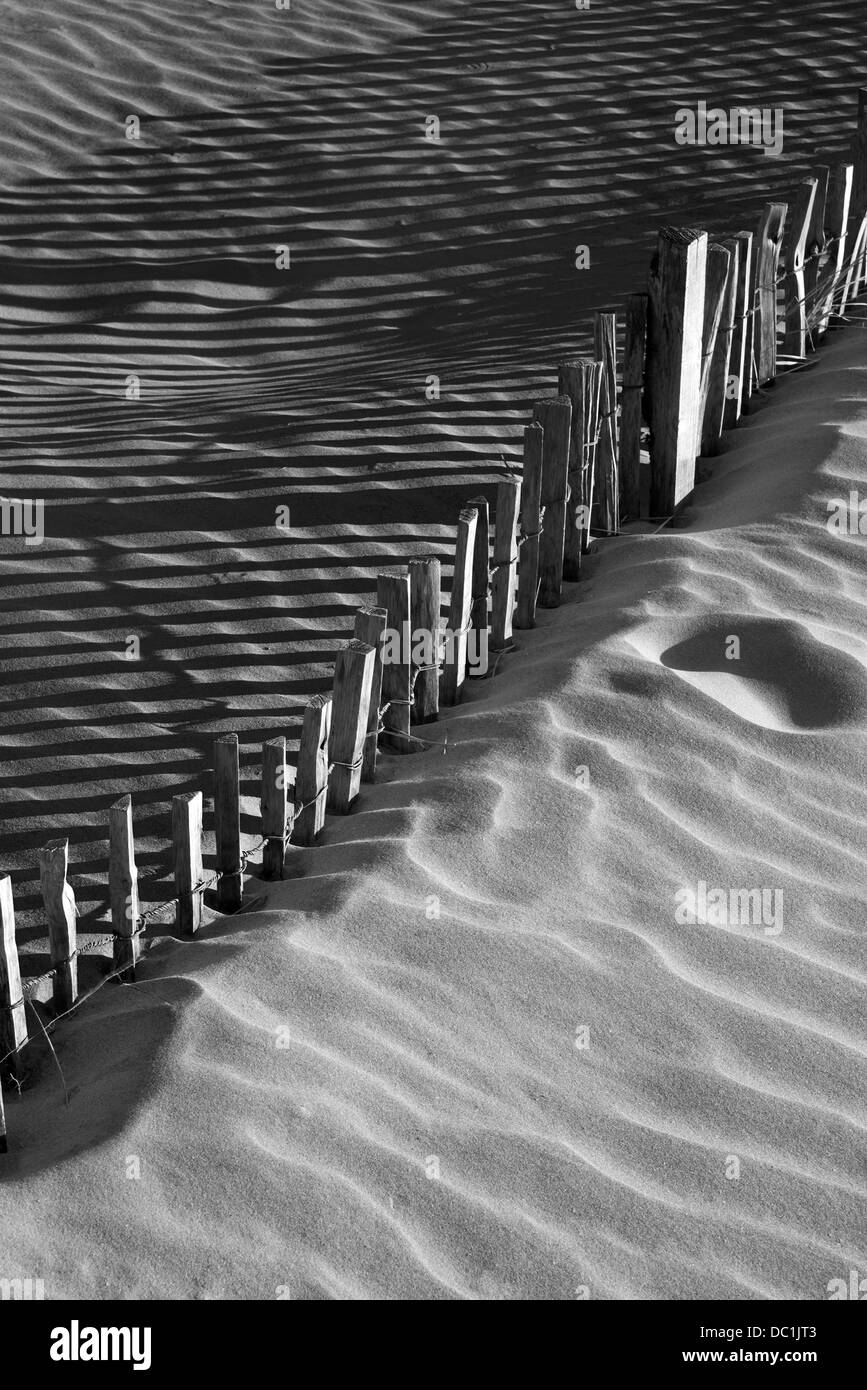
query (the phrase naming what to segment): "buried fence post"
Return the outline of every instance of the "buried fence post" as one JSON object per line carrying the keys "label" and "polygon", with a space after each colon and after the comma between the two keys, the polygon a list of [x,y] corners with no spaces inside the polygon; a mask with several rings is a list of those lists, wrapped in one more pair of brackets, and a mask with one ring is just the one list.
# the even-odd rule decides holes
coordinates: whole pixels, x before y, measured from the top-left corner
{"label": "buried fence post", "polygon": [[541,509],[541,489],[544,431],[538,423],[533,423],[524,429],[521,521],[523,540],[519,556],[517,607],[513,625],[522,629],[534,627],[538,584],[539,546],[542,526]]}
{"label": "buried fence post", "polygon": [[781,245],[788,207],[787,203],[768,203],[764,207],[758,223],[754,246],[755,273],[752,360],[751,367],[758,388],[776,378],[777,347],[777,277]]}
{"label": "buried fence post", "polygon": [[467,506],[459,512],[447,635],[443,666],[443,680],[441,692],[441,703],[446,706],[456,705],[460,701],[466,676],[468,634],[471,623],[473,561],[477,521],[477,510]]}
{"label": "buried fence post", "polygon": [[287,774],[285,751],[286,737],[280,736],[263,743],[260,810],[262,823],[262,836],[266,838],[263,848],[262,868],[263,878],[283,878],[286,838],[287,816]]}
{"label": "buried fence post", "polygon": [[329,772],[329,743],[332,713],[332,694],[314,694],[305,708],[297,762],[295,789],[296,800],[293,839],[299,846],[312,846],[324,825]]}
{"label": "buried fence post", "polygon": [[18,1054],[28,1039],[18,956],[15,937],[14,903],[10,875],[0,875],[0,1057],[5,1058],[7,1053],[15,1053],[3,1066],[3,1071],[8,1067],[13,1075],[17,1074]]}
{"label": "buried fence post", "polygon": [[705,456],[717,453],[723,428],[725,400],[729,380],[740,247],[737,239],[728,237],[709,247],[709,265],[707,278],[706,301],[711,292],[713,253],[719,249],[724,250],[727,258],[724,265],[720,261],[720,272],[723,280],[720,298],[720,311],[712,349],[707,344],[705,363],[707,377],[698,453]]}
{"label": "buried fence post", "polygon": [[131,979],[135,979],[135,966],[139,956],[138,922],[139,916],[138,876],[135,864],[131,796],[125,793],[109,808],[109,890],[113,937],[113,967],[115,971],[131,971]]}
{"label": "buried fence post", "polygon": [[2,1094],[2,1089],[0,1089],[0,1154],[6,1154],[8,1151],[8,1146],[4,1104]]}
{"label": "buried fence post", "polygon": [[[490,648],[496,652],[511,646],[518,554],[516,536],[521,486],[517,479],[503,479],[498,484],[496,505]],[[482,667],[487,670],[487,662],[482,652]]]}
{"label": "buried fence post", "polygon": [[[410,622],[411,640],[414,645],[421,635],[426,646],[421,663],[414,667],[412,675],[414,688],[411,718],[414,723],[429,723],[437,718],[439,710],[439,669],[441,582],[441,564],[438,558],[426,558],[409,562],[410,592]],[[487,617],[487,571],[486,567],[485,590],[485,621]],[[485,502],[485,517],[487,517],[487,502]],[[474,571],[474,589],[477,576]]]}
{"label": "buried fence post", "polygon": [[561,395],[568,396],[572,404],[568,481],[568,495],[564,541],[563,578],[572,583],[580,578],[581,558],[585,548],[585,535],[588,530],[593,494],[594,449],[590,446],[596,439],[601,381],[603,364],[588,357],[561,363],[559,369],[559,384]]}
{"label": "buried fence post", "polygon": [[539,556],[539,571],[540,581],[537,603],[540,607],[559,607],[562,589],[572,406],[569,396],[561,395],[553,399],[537,401],[534,405],[534,418],[544,429],[541,499],[544,510]]}
{"label": "buried fence post", "polygon": [[819,329],[823,335],[827,330],[831,316],[834,311],[834,301],[845,263],[847,235],[854,171],[852,163],[839,163],[832,169],[829,181],[826,218],[827,242],[829,255],[825,270],[826,293],[823,299]]}
{"label": "buried fence post", "polygon": [[216,906],[221,913],[232,913],[240,908],[243,895],[243,880],[240,826],[240,795],[239,740],[235,733],[216,738],[214,745],[215,782],[214,789],[214,823],[217,872],[221,875],[216,887]]}
{"label": "buried fence post", "polygon": [[[477,643],[483,641],[481,634],[487,634],[488,626],[488,611],[491,588],[490,561],[490,510],[487,498],[480,497],[469,500],[466,505],[477,510],[477,522],[473,556],[471,623],[473,631],[478,634]],[[470,671],[471,676],[477,673]]]}
{"label": "buried fence post", "polygon": [[337,654],[334,673],[330,759],[332,766],[327,802],[328,808],[338,814],[347,814],[360,791],[364,747],[367,731],[373,670],[376,653],[374,647],[352,638]]}
{"label": "buried fence post", "polygon": [[417,746],[411,741],[410,728],[413,695],[411,663],[411,610],[410,577],[408,570],[380,573],[377,577],[377,606],[386,609],[388,614],[387,633],[382,652],[382,699],[385,707],[382,720],[384,728],[382,739],[385,746],[401,754],[414,753]]}
{"label": "buried fence post", "polygon": [[733,327],[729,365],[729,374],[722,425],[726,429],[733,428],[739,420],[751,388],[751,367],[747,355],[747,345],[752,343],[752,320],[751,303],[753,234],[740,230],[733,239],[738,248],[733,309]]}
{"label": "buried fence post", "polygon": [[173,843],[175,891],[177,896],[176,927],[183,935],[194,935],[202,925],[203,907],[202,883],[203,877],[202,854],[202,818],[203,800],[201,791],[178,794],[172,798],[172,839]]}
{"label": "buried fence post", "polygon": [[820,280],[820,260],[827,248],[825,228],[827,217],[827,205],[830,177],[829,166],[819,166],[816,171],[816,191],[806,238],[804,276],[805,287],[804,292],[808,346],[809,351],[816,351],[823,292]]}
{"label": "buried fence post", "polygon": [[388,613],[384,607],[365,607],[356,613],[354,625],[354,638],[374,648],[375,654],[371,683],[370,703],[361,774],[361,781],[367,783],[375,781],[382,696],[382,681],[383,677],[382,654],[383,639],[388,625]]}
{"label": "buried fence post", "polygon": [[48,921],[50,956],[54,974],[53,983],[53,999],[56,1010],[61,1013],[71,1009],[78,995],[76,910],[74,893],[67,881],[68,857],[68,838],[52,841],[39,851],[41,889]]}
{"label": "buried fence post", "polygon": [[818,187],[816,178],[807,178],[800,182],[792,210],[787,222],[782,252],[785,263],[784,290],[784,310],[785,322],[783,346],[785,352],[799,358],[806,357],[807,337],[807,318],[805,264],[806,244]]}
{"label": "buried fence post", "polygon": [[595,492],[599,510],[599,526],[608,535],[617,534],[620,528],[619,501],[616,348],[616,315],[612,313],[596,313],[594,320],[595,359],[601,363],[600,418],[599,443],[596,451],[595,466],[596,477]]}
{"label": "buried fence post", "polygon": [[702,349],[695,447],[695,455],[700,454],[704,428],[704,421],[716,344],[719,333],[726,289],[731,263],[731,254],[723,245],[709,239],[707,253],[702,338]]}
{"label": "buried fence post", "polygon": [[620,440],[619,503],[621,519],[636,520],[640,515],[640,446],[646,341],[648,296],[644,294],[632,294],[627,301],[621,399],[621,423]]}
{"label": "buried fence post", "polygon": [[656,257],[652,263],[649,282],[647,375],[651,431],[650,456],[651,473],[650,514],[654,517],[669,517],[694,486],[699,391],[701,374],[702,336],[708,242],[707,233],[689,228],[665,227],[659,232]]}
{"label": "buried fence post", "polygon": [[[854,144],[854,172],[851,205],[851,209],[854,220],[853,236],[857,234],[867,213],[867,88],[861,88],[858,94],[858,120]],[[867,266],[864,255],[865,248],[862,239],[862,244],[855,255],[857,242],[853,244],[853,255],[852,296],[856,297]]]}

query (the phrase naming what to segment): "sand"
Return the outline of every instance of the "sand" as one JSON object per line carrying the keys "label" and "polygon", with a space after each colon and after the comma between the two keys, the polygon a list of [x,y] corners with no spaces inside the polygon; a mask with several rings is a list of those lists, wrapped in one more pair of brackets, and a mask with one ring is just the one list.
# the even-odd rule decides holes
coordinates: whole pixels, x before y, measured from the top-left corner
{"label": "sand", "polygon": [[[816,367],[778,383],[698,488],[687,528],[608,541],[566,601],[447,718],[448,753],[384,759],[382,782],[311,851],[292,851],[292,878],[238,920],[212,920],[199,941],[158,941],[135,987],[106,987],[55,1035],[70,1104],[49,1056],[35,1048],[32,1085],[6,1103],[11,1145],[0,1196],[4,1275],[44,1278],[47,1297],[824,1298],[828,1281],[867,1266],[863,1217],[863,841],[867,688],[862,541],[828,532],[827,502],[865,484],[865,338],[857,326],[833,338]],[[590,315],[641,286],[659,221],[753,227],[761,201],[846,149],[867,16],[854,5],[607,5],[578,16],[553,3],[354,7],[352,22],[299,6],[291,48],[258,6],[214,6],[215,24],[194,26],[180,3],[104,12],[89,0],[35,33],[22,20],[3,57],[7,122],[3,145],[3,489],[46,499],[45,545],[3,544],[4,867],[14,870],[24,970],[45,968],[34,849],[67,832],[83,933],[105,930],[105,810],[119,792],[132,791],[144,899],[169,898],[168,797],[205,784],[214,734],[236,729],[243,743],[245,834],[255,839],[259,744],[281,732],[295,745],[304,701],[322,682],[378,569],[417,554],[447,554],[457,506],[516,462],[531,399],[554,388],[556,361],[587,346]],[[791,136],[779,161],[753,151],[680,150],[668,143],[674,107],[699,96],[785,105]],[[676,922],[676,892],[697,885],[781,891],[784,928]],[[730,634],[742,640],[737,674],[720,650]],[[422,138],[429,112],[442,116],[442,144]],[[141,142],[123,136],[129,110],[142,112]],[[575,243],[591,245],[591,271],[574,271]],[[441,377],[441,401],[424,398],[429,375]],[[291,270],[274,267],[279,244],[291,247]]]}

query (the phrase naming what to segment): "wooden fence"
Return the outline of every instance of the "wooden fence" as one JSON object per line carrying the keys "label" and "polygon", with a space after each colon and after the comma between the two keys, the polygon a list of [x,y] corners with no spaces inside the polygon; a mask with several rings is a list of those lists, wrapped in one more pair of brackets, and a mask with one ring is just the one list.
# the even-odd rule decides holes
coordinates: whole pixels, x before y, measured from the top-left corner
{"label": "wooden fence", "polygon": [[[375,781],[379,746],[404,754],[447,744],[412,732],[437,720],[440,707],[457,705],[473,672],[469,658],[487,645],[493,675],[502,654],[514,648],[513,630],[533,628],[538,607],[558,607],[564,582],[577,580],[592,537],[616,534],[626,520],[670,521],[694,488],[696,456],[716,453],[721,437],[780,372],[803,366],[831,325],[845,322],[847,306],[867,282],[867,91],[860,93],[856,163],[824,167],[799,184],[791,204],[767,202],[753,231],[717,236],[690,227],[661,229],[646,291],[628,298],[618,389],[615,314],[595,315],[595,357],[561,363],[557,396],[537,402],[524,434],[522,478],[506,477],[497,485],[491,542],[487,499],[471,499],[459,511],[446,630],[441,630],[440,560],[428,557],[378,576],[375,601],[355,616],[354,636],[337,655],[332,692],[313,696],[305,710],[293,785],[287,773],[285,738],[270,739],[262,749],[261,834],[257,844],[241,848],[239,741],[234,733],[214,741],[214,870],[202,869],[203,796],[200,790],[173,797],[171,819],[175,898],[140,911],[130,795],[124,795],[108,809],[110,933],[78,948],[74,891],[68,881],[68,839],[51,840],[38,854],[51,963],[48,973],[22,981],[17,951],[11,878],[0,875],[0,1071],[20,1083],[22,1054],[28,1045],[27,1008],[42,1036],[111,979],[133,980],[149,923],[171,910],[178,934],[192,937],[202,925],[204,892],[213,888],[217,911],[230,914],[241,908],[248,861],[262,850],[261,878],[281,878],[288,847],[315,845],[327,815],[350,813],[364,784]],[[112,966],[86,997],[78,992],[78,958],[112,946]],[[0,1153],[7,1150],[5,1114],[0,1090]],[[650,467],[641,469],[644,438]]]}

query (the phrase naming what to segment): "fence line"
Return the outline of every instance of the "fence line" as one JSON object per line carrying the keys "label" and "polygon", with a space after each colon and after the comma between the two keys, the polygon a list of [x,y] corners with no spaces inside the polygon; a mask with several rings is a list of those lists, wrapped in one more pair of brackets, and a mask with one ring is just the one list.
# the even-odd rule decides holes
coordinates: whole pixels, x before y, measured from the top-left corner
{"label": "fence line", "polygon": [[[618,534],[624,520],[668,524],[694,490],[696,455],[716,451],[719,439],[748,410],[751,396],[765,393],[780,371],[802,371],[829,329],[852,321],[846,310],[867,283],[867,98],[859,103],[859,169],[845,162],[801,182],[789,224],[787,203],[766,203],[755,231],[716,236],[691,228],[662,227],[647,289],[628,300],[623,362],[618,389],[615,314],[595,315],[595,356],[559,364],[559,394],[534,404],[533,421],[524,432],[523,478],[505,477],[496,487],[492,558],[487,498],[465,502],[458,517],[448,627],[442,632],[440,561],[429,556],[377,577],[376,605],[358,610],[354,636],[337,654],[333,693],[313,696],[305,710],[291,802],[284,737],[262,745],[261,836],[252,847],[241,848],[239,736],[225,734],[214,741],[216,869],[206,877],[202,865],[202,792],[182,793],[171,800],[175,897],[141,911],[133,837],[132,798],[124,795],[110,807],[108,884],[113,931],[78,947],[74,892],[68,882],[68,839],[55,839],[39,851],[40,877],[49,935],[51,970],[22,980],[16,943],[11,878],[0,874],[0,1074],[21,1087],[21,1058],[30,1041],[25,1009],[29,1005],[47,1042],[59,1023],[114,979],[133,984],[148,925],[171,911],[182,938],[194,937],[202,923],[204,892],[216,889],[218,911],[228,915],[241,909],[248,861],[262,849],[261,878],[282,879],[289,848],[316,844],[328,813],[351,813],[365,782],[374,782],[379,742],[400,754],[448,744],[413,733],[411,725],[436,721],[440,704],[458,705],[471,670],[470,635],[495,654],[486,675],[494,676],[504,654],[515,649],[511,628],[534,628],[537,606],[558,607],[564,580],[577,579],[592,538]],[[112,947],[112,968],[84,996],[78,993],[77,958]],[[646,428],[649,490],[641,497],[641,424]],[[36,1008],[37,995],[50,981],[54,1001],[45,1022]],[[0,1089],[0,1154],[7,1151],[5,1111]],[[860,191],[852,211],[852,185]]]}

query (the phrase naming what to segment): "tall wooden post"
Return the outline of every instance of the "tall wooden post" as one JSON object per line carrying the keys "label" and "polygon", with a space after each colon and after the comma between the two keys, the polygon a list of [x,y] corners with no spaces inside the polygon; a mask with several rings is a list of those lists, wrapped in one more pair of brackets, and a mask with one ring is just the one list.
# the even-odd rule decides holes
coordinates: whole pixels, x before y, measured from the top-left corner
{"label": "tall wooden post", "polygon": [[648,347],[647,370],[652,432],[650,450],[651,477],[650,510],[653,517],[668,517],[693,489],[700,385],[705,284],[708,240],[707,233],[687,228],[664,227],[659,233],[656,259],[651,268],[649,287]]}
{"label": "tall wooden post", "polygon": [[788,207],[786,203],[767,203],[760,217],[754,243],[755,265],[753,352],[755,382],[759,387],[775,379],[777,358],[777,280],[780,252]]}
{"label": "tall wooden post", "polygon": [[511,645],[518,555],[516,531],[517,527],[521,485],[517,479],[505,479],[498,482],[495,529],[493,589],[490,644],[493,651],[503,650]]}
{"label": "tall wooden post", "polygon": [[40,883],[48,924],[51,963],[53,970],[53,1000],[59,1014],[71,1009],[78,995],[76,910],[74,893],[67,881],[68,859],[68,838],[52,841],[39,851]]}
{"label": "tall wooden post", "polygon": [[[735,238],[724,238],[709,244],[706,280],[706,298],[705,327],[708,328],[708,305],[717,293],[717,274],[720,281],[716,325],[711,335],[706,339],[702,382],[701,431],[697,453],[707,456],[717,453],[723,426],[723,416],[731,350],[739,247]],[[717,261],[717,254],[721,250],[725,258]]]}
{"label": "tall wooden post", "polygon": [[347,814],[360,791],[364,744],[367,731],[372,677],[376,653],[374,647],[352,638],[337,654],[334,677],[330,753],[332,768],[327,802],[329,809],[338,814]]}
{"label": "tall wooden post", "polygon": [[827,330],[846,261],[847,235],[854,171],[852,163],[838,163],[832,170],[829,182],[826,221],[829,255],[824,277],[826,287],[819,328],[823,335]]}
{"label": "tall wooden post", "polygon": [[640,515],[640,446],[646,346],[648,299],[647,294],[632,294],[627,301],[621,403],[620,462],[620,504],[621,520],[637,520]]}
{"label": "tall wooden post", "polygon": [[138,875],[135,861],[131,795],[124,794],[109,808],[109,891],[113,936],[113,967],[115,971],[129,971],[131,978],[135,979],[135,966],[139,957],[138,919],[139,915]]}
{"label": "tall wooden post", "polygon": [[594,339],[596,359],[602,364],[602,376],[600,396],[600,426],[599,443],[596,453],[596,477],[595,490],[598,503],[600,528],[609,535],[619,532],[619,505],[617,397],[616,346],[616,315],[612,313],[596,313],[594,317]]}
{"label": "tall wooden post", "polygon": [[388,623],[383,649],[382,699],[385,710],[383,717],[384,732],[382,736],[383,745],[401,754],[415,753],[417,746],[411,741],[410,730],[412,702],[411,633],[411,608],[410,577],[407,570],[382,573],[377,576],[377,605],[388,611]]}
{"label": "tall wooden post", "polygon": [[193,935],[201,928],[203,916],[203,895],[200,886],[203,880],[202,849],[202,825],[203,799],[201,791],[178,794],[172,798],[172,840],[173,844],[175,892],[177,898],[176,929],[183,935]]}
{"label": "tall wooden post", "polygon": [[825,230],[827,215],[827,204],[830,176],[829,166],[819,166],[816,170],[816,191],[806,238],[804,274],[808,351],[815,351],[821,322],[823,291],[820,278],[820,259],[828,247]]}
{"label": "tall wooden post", "polygon": [[[477,512],[477,520],[473,562],[471,622],[472,630],[478,634],[487,634],[489,619],[489,604],[491,589],[490,566],[490,507],[486,497],[479,497],[468,500],[467,506],[475,508]],[[477,673],[470,669],[467,674],[471,676]]]}
{"label": "tall wooden post", "polygon": [[324,827],[329,770],[329,743],[332,713],[332,694],[316,694],[309,700],[304,713],[297,763],[295,789],[295,816],[293,828],[293,842],[302,846],[312,845]]}
{"label": "tall wooden post", "polygon": [[14,1075],[18,1074],[18,1054],[27,1042],[25,1007],[22,991],[19,961],[16,943],[13,896],[10,876],[5,874],[0,877],[0,1058],[11,1052],[16,1054],[3,1065],[3,1071],[8,1070]]}
{"label": "tall wooden post", "polygon": [[283,878],[287,825],[287,784],[286,743],[285,737],[279,736],[267,741],[263,745],[260,807],[262,824],[262,836],[266,839],[263,847],[262,874],[265,879]]}
{"label": "tall wooden post", "polygon": [[6,1154],[8,1151],[8,1144],[4,1104],[2,1094],[2,1089],[0,1089],[0,1154]]}
{"label": "tall wooden post", "polygon": [[695,442],[695,455],[700,452],[712,366],[719,329],[731,260],[730,252],[716,241],[709,240],[707,252],[702,340],[702,352],[697,419],[698,430]]}
{"label": "tall wooden post", "polygon": [[[409,562],[411,629],[413,649],[422,638],[426,649],[423,661],[414,665],[413,675],[414,687],[412,721],[418,723],[428,723],[437,719],[439,708],[439,660],[441,592],[441,564],[438,558],[426,558]],[[484,607],[487,615],[487,560],[486,556]],[[474,586],[478,580],[477,564],[474,568]],[[487,501],[484,512],[487,518]],[[479,554],[476,544],[476,560]]]}
{"label": "tall wooden post", "polygon": [[[388,613],[384,607],[366,607],[356,613],[354,628],[355,638],[374,648],[375,654],[371,683],[371,690],[367,732],[361,774],[362,783],[375,782],[377,760],[383,673],[382,656],[382,647],[388,621]],[[438,704],[438,682],[436,690]]]}
{"label": "tall wooden post", "polygon": [[[867,88],[861,88],[858,94],[858,122],[854,145],[854,173],[851,205],[854,225],[851,233],[853,250],[855,241],[867,211]],[[863,243],[861,252],[854,261],[854,268],[851,283],[851,293],[856,297],[867,270],[867,259],[865,259],[865,246]]]}
{"label": "tall wooden post", "polygon": [[799,184],[795,200],[788,219],[783,244],[783,253],[786,269],[784,280],[785,326],[784,339],[784,352],[802,358],[806,356],[807,313],[805,271],[806,242],[812,218],[817,188],[817,179],[808,177]]}
{"label": "tall wooden post", "polygon": [[458,519],[454,567],[443,669],[441,703],[445,706],[456,705],[460,701],[466,676],[467,635],[469,630],[472,600],[472,579],[477,513],[474,508],[463,508]]}
{"label": "tall wooden post", "polygon": [[541,498],[544,509],[544,517],[539,556],[540,585],[537,600],[538,607],[559,607],[562,590],[572,406],[567,395],[550,400],[537,401],[534,406],[534,418],[544,429],[542,484]]}
{"label": "tall wooden post", "polygon": [[241,907],[243,894],[243,880],[241,851],[239,743],[236,733],[216,738],[214,745],[215,778],[214,809],[216,868],[221,876],[217,884],[216,897],[217,909],[223,913],[235,912]]}
{"label": "tall wooden post", "polygon": [[728,381],[722,426],[726,429],[733,428],[739,419],[750,391],[751,373],[747,355],[747,344],[751,344],[752,322],[751,305],[753,274],[752,264],[753,236],[751,232],[741,231],[736,233],[734,239],[738,246],[737,274],[733,312],[733,328]]}
{"label": "tall wooden post", "polygon": [[533,423],[524,429],[521,524],[524,538],[519,557],[517,608],[513,624],[519,628],[530,628],[535,626],[536,598],[538,589],[539,547],[542,528],[541,511],[541,492],[544,432],[539,423]]}
{"label": "tall wooden post", "polygon": [[561,394],[569,397],[572,407],[570,430],[570,460],[568,478],[568,494],[564,546],[563,579],[574,583],[580,578],[581,558],[586,550],[594,492],[595,446],[600,433],[601,386],[604,368],[602,362],[582,357],[574,361],[561,363],[559,369],[559,384]]}

